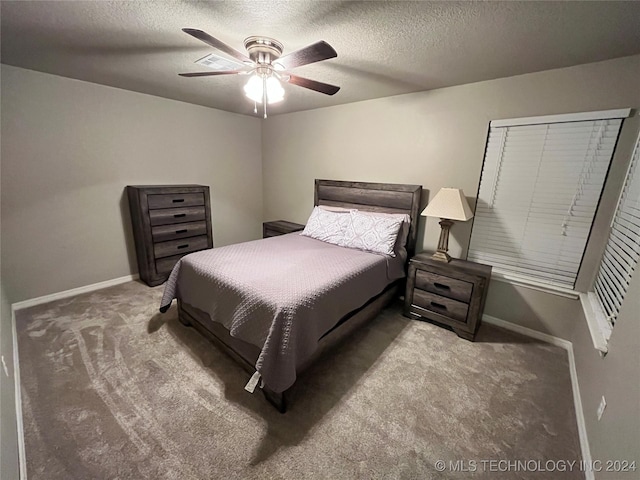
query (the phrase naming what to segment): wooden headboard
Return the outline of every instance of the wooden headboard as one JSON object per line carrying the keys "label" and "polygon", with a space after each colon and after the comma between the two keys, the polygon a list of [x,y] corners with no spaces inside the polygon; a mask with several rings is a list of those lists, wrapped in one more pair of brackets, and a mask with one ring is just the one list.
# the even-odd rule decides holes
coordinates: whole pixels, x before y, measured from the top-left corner
{"label": "wooden headboard", "polygon": [[414,255],[417,237],[422,186],[418,185],[381,183],[356,182],[325,180],[315,179],[314,206],[322,205],[386,213],[398,213],[410,215],[411,223],[407,243],[408,259]]}

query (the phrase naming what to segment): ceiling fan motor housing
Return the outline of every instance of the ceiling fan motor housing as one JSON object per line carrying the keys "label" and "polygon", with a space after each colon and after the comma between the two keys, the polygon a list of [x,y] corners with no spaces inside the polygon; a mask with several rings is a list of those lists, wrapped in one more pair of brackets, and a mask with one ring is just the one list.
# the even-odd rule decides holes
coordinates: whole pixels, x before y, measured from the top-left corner
{"label": "ceiling fan motor housing", "polygon": [[259,64],[270,64],[275,60],[281,56],[284,47],[281,43],[274,39],[268,37],[252,36],[245,39],[244,44],[251,60]]}

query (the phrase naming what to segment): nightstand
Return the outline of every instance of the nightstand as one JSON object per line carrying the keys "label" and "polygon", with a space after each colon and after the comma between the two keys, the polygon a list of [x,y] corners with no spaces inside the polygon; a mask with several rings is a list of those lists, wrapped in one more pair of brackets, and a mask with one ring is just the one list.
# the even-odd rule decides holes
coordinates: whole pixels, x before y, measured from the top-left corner
{"label": "nightstand", "polygon": [[295,223],[282,220],[276,221],[263,222],[263,238],[265,238],[291,233],[303,230],[305,226],[300,224]]}
{"label": "nightstand", "polygon": [[410,318],[432,320],[438,323],[450,326],[458,336],[473,341],[480,324],[487,294],[492,267],[486,265],[454,258],[448,263],[433,259],[429,253],[419,253],[410,260],[405,294],[404,315]]}

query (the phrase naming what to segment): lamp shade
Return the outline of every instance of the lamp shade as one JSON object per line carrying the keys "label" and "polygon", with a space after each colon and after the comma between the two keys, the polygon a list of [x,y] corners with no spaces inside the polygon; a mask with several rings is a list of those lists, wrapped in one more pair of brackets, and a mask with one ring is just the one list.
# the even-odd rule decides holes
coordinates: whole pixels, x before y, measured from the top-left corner
{"label": "lamp shade", "polygon": [[446,219],[462,221],[466,221],[472,218],[473,214],[462,190],[453,188],[442,188],[422,212],[421,215]]}

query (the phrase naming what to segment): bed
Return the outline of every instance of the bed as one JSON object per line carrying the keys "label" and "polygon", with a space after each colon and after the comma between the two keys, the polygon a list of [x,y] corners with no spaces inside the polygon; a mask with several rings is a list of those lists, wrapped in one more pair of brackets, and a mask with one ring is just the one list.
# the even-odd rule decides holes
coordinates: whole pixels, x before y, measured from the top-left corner
{"label": "bed", "polygon": [[239,362],[252,376],[253,386],[258,383],[267,400],[282,412],[286,412],[286,393],[293,385],[297,377],[326,349],[375,316],[401,291],[406,273],[407,261],[415,252],[421,192],[420,185],[392,184],[315,180],[314,205],[329,209],[406,215],[406,245],[393,257],[335,245],[295,233],[198,252],[183,257],[174,268],[166,284],[161,306],[162,313],[177,299],[179,320],[184,324],[192,326]]}

